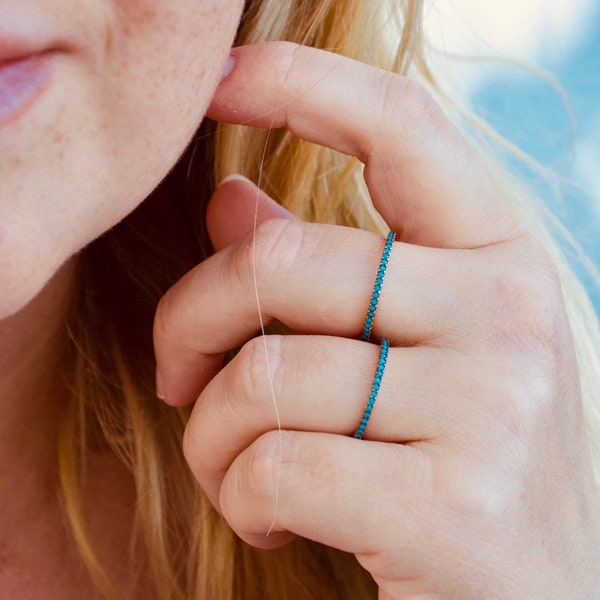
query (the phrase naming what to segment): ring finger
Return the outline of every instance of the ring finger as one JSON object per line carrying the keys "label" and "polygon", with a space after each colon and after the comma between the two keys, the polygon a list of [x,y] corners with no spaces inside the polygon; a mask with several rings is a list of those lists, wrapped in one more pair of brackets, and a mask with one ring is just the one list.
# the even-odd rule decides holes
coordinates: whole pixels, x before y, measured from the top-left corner
{"label": "ring finger", "polygon": [[[329,433],[350,436],[356,431],[372,389],[379,353],[377,346],[356,340],[319,336],[268,336],[249,341],[239,353],[205,388],[195,406],[186,430],[184,445],[187,460],[200,484],[216,506],[222,479],[236,457],[264,433],[278,429]],[[460,353],[434,348],[391,348],[373,411],[363,437],[368,439],[390,442],[407,442],[429,440],[441,437],[458,426],[467,429],[469,420],[478,412],[475,405],[468,416],[457,408],[464,397],[473,393],[479,379],[488,392],[493,385],[489,376],[465,376],[466,362]],[[430,372],[435,372],[440,379],[431,378]],[[444,382],[441,390],[439,380]]]}

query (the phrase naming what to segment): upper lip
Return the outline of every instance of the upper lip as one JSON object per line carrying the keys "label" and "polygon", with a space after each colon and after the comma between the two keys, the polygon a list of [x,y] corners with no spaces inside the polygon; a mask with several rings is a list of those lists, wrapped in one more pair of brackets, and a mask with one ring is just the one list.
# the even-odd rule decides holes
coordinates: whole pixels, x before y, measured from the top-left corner
{"label": "upper lip", "polygon": [[17,36],[5,35],[0,34],[0,65],[4,63],[11,62],[44,52],[49,47],[36,43],[31,43]]}

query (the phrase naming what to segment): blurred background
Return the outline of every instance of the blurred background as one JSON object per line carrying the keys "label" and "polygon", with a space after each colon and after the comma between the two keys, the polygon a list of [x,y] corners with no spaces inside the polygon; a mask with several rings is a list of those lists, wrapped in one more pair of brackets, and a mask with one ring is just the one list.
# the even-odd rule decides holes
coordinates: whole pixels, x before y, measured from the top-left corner
{"label": "blurred background", "polygon": [[[534,178],[529,170],[522,171],[579,241],[596,265],[600,265],[600,1],[594,0],[428,0],[426,25],[432,45],[456,57],[444,63],[444,75],[468,97],[473,108],[503,135],[556,175],[551,178]],[[600,315],[600,291],[590,287],[596,310]]]}

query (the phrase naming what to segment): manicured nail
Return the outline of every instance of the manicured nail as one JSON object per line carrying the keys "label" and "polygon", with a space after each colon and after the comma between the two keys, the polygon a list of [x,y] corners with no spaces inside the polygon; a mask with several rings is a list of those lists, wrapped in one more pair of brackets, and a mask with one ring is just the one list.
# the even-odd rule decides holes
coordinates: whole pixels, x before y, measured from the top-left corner
{"label": "manicured nail", "polygon": [[236,59],[233,55],[229,55],[229,56],[226,61],[221,75],[221,81],[225,79],[232,71],[236,63]]}

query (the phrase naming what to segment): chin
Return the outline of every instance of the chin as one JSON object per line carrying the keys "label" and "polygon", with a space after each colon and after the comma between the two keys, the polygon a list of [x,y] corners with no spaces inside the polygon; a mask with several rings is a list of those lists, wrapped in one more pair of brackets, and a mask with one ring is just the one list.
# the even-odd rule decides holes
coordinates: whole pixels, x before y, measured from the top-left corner
{"label": "chin", "polygon": [[62,265],[59,261],[38,263],[32,268],[32,263],[27,264],[28,269],[19,270],[17,264],[11,269],[0,269],[0,321],[8,319],[22,313],[30,318],[35,314],[50,319],[62,313],[62,309],[65,305],[69,295],[70,283],[73,277],[76,260],[72,258]]}

